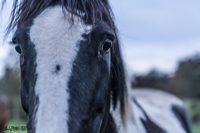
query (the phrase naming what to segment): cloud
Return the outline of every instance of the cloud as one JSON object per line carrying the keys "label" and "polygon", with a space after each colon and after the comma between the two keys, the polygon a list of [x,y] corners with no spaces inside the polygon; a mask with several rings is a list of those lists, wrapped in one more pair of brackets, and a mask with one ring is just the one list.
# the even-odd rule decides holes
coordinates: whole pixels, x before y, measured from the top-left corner
{"label": "cloud", "polygon": [[174,72],[177,68],[178,62],[179,60],[187,57],[192,55],[196,53],[200,53],[200,38],[199,40],[189,41],[177,43],[178,42],[170,43],[170,44],[166,42],[162,44],[158,43],[154,43],[150,42],[151,43],[145,43],[138,41],[123,41],[127,43],[126,44],[123,49],[123,53],[125,61],[129,68],[133,70],[137,73],[143,73],[148,71],[153,68],[156,68],[162,71],[168,72],[170,73]]}
{"label": "cloud", "polygon": [[115,13],[116,21],[119,31],[123,45],[126,64],[133,70],[137,73],[142,73],[147,71],[152,68],[157,68],[164,71],[169,72],[174,72],[177,66],[177,62],[182,58],[198,52],[200,52],[200,1],[194,0],[189,1],[183,0],[130,0],[126,0],[122,1],[118,0],[111,0],[111,4]]}
{"label": "cloud", "polygon": [[128,0],[121,1],[117,0],[111,0],[111,2],[114,7],[114,11],[116,18],[118,27],[121,33],[131,37],[139,40],[149,42],[149,41],[156,42],[154,41],[161,42],[163,41],[168,42],[178,41],[191,40],[196,39],[200,37],[200,1],[195,1],[177,0],[173,1],[163,0],[162,1],[158,0]]}

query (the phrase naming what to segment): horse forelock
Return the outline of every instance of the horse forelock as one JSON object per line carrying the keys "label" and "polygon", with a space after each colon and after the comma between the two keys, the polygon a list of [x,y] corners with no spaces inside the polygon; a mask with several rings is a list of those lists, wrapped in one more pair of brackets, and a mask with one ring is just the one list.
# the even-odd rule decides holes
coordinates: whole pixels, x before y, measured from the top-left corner
{"label": "horse forelock", "polygon": [[[10,22],[7,28],[7,34],[16,27],[18,27],[28,21],[30,21],[37,17],[43,11],[50,6],[53,6],[58,4],[62,6],[62,8],[67,10],[67,11],[71,13],[70,17],[67,18],[72,22],[73,25],[75,15],[80,17],[86,22],[94,23],[99,20],[104,21],[108,21],[110,25],[114,28],[115,28],[113,21],[113,14],[111,9],[107,1],[108,0],[80,0],[82,1],[74,0],[56,0],[58,1],[52,0],[14,0],[12,9],[11,18]],[[2,3],[2,8],[3,8],[7,0],[3,0]],[[62,13],[66,14],[65,10],[63,10],[64,12]],[[82,13],[84,13],[84,16],[82,16]]]}

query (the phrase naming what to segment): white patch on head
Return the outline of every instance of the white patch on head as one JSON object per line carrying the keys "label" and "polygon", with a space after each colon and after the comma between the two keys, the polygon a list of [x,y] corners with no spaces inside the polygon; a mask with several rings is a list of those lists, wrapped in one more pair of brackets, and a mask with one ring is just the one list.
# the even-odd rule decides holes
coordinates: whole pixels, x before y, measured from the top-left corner
{"label": "white patch on head", "polygon": [[[62,132],[68,133],[68,123],[67,123],[69,119],[68,102],[70,96],[68,92],[68,85],[69,79],[72,73],[72,66],[75,59],[79,50],[78,42],[84,40],[81,34],[88,33],[88,30],[91,30],[91,26],[87,26],[82,23],[76,16],[74,19],[74,25],[72,26],[68,19],[64,16],[62,8],[63,7],[58,6],[54,7],[48,8],[41,13],[34,21],[34,23],[30,30],[30,37],[31,41],[35,44],[36,56],[36,61],[37,65],[36,68],[36,72],[38,75],[35,87],[35,92],[39,99],[39,104],[35,119],[36,125],[36,133],[51,133]],[[56,65],[60,65],[60,71],[56,72]]]}

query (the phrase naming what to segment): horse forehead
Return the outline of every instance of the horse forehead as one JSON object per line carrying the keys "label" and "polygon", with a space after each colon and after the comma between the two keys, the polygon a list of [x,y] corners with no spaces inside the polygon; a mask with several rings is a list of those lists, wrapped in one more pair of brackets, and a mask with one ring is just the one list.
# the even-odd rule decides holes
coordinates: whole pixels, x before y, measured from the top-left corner
{"label": "horse forehead", "polygon": [[82,36],[84,34],[89,34],[91,31],[92,26],[86,25],[84,24],[78,16],[74,16],[74,20],[73,25],[69,19],[70,15],[72,14],[65,10],[65,14],[66,13],[65,15],[61,6],[53,6],[55,7],[50,7],[46,9],[39,15],[33,20],[33,24],[30,29],[30,35],[31,41],[35,42],[36,43],[51,43],[51,41],[56,44],[59,42],[61,42],[67,40],[84,40]]}
{"label": "horse forehead", "polygon": [[[35,93],[38,97],[40,102],[39,102],[37,111],[36,116],[36,133],[46,132],[51,133],[58,131],[64,132],[68,132],[67,122],[69,118],[68,110],[69,106],[68,99],[70,98],[70,94],[68,92],[69,88],[68,86],[72,73],[73,68],[73,64],[76,58],[80,48],[79,41],[85,39],[81,36],[84,34],[87,34],[90,27],[81,22],[79,17],[74,16],[74,24],[72,25],[67,17],[67,16],[71,14],[66,11],[66,16],[63,12],[62,7],[58,6],[54,6],[46,9],[39,15],[33,20],[33,24],[30,28],[30,41],[35,45],[36,57],[36,73],[38,74],[34,89]],[[59,128],[54,122],[61,126]],[[47,127],[51,127],[51,129],[46,129]],[[44,114],[43,112],[49,112]],[[48,115],[51,114],[51,117]]]}

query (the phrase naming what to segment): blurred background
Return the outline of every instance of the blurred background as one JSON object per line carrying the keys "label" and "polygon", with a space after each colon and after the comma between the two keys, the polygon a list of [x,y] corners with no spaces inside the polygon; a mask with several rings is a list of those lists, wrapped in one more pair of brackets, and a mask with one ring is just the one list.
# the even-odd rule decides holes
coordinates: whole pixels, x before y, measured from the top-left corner
{"label": "blurred background", "polygon": [[[131,88],[136,88],[151,87],[169,92],[177,96],[183,100],[190,113],[193,124],[193,129],[194,133],[200,133],[200,1],[196,0],[169,0],[138,0],[110,0],[115,16],[116,23],[118,28],[125,65],[131,81]],[[10,37],[3,42],[4,31],[8,23],[10,11],[12,4],[10,0],[0,17],[0,94],[3,99],[9,103],[10,117],[8,125],[25,125],[25,115],[21,107],[20,94],[20,81],[18,56],[14,49],[14,47],[9,45]]]}

